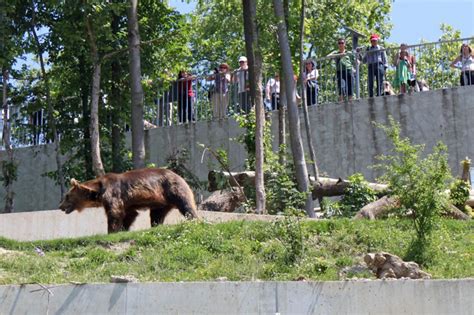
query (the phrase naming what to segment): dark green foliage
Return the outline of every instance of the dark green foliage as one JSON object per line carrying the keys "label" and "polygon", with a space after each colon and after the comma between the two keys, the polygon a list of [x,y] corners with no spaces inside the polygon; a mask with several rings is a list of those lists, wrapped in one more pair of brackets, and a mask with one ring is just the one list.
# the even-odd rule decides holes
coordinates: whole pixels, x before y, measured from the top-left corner
{"label": "dark green foliage", "polygon": [[377,196],[375,191],[369,187],[368,183],[360,172],[352,175],[348,177],[349,187],[345,190],[344,194],[340,200],[334,201],[327,198],[323,199],[323,202],[322,206],[324,217],[328,218],[331,217],[353,217],[361,208],[377,199]]}
{"label": "dark green foliage", "polygon": [[469,197],[470,193],[470,188],[471,188],[469,183],[465,181],[460,179],[457,179],[451,184],[450,189],[450,193],[449,198],[451,203],[462,211],[466,212],[465,208],[465,204]]}

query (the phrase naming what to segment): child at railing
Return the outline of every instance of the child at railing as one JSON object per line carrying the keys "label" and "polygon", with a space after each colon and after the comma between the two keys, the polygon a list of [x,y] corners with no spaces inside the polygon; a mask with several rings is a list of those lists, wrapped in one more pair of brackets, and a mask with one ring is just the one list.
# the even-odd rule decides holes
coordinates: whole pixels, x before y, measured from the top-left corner
{"label": "child at railing", "polygon": [[396,55],[394,61],[394,65],[396,66],[396,70],[395,77],[393,82],[393,86],[399,89],[401,94],[407,93],[407,87],[411,86],[411,82],[415,80],[415,68],[416,70],[415,61],[415,57],[409,54],[407,44],[403,43],[400,46],[400,51]]}

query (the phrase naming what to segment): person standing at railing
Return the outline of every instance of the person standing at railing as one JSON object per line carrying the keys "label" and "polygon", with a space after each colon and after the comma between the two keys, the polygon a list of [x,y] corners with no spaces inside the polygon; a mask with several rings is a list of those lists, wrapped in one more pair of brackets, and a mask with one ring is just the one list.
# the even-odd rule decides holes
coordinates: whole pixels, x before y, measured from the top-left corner
{"label": "person standing at railing", "polygon": [[371,45],[367,49],[362,59],[363,63],[368,64],[368,89],[369,97],[373,97],[374,95],[373,91],[374,87],[374,78],[377,82],[377,86],[376,95],[381,97],[383,90],[383,84],[385,71],[388,67],[386,54],[383,47],[380,45],[378,45],[379,37],[377,34],[371,34],[370,39]]}
{"label": "person standing at railing", "polygon": [[249,76],[247,59],[244,55],[239,58],[239,67],[234,73],[234,82],[237,82],[238,94],[239,107],[237,112],[249,113],[251,108],[250,101],[250,97]]}
{"label": "person standing at railing", "polygon": [[305,77],[304,81],[306,88],[306,98],[307,106],[312,106],[317,104],[318,87],[317,80],[319,76],[318,70],[316,68],[316,64],[314,60],[306,60],[305,65]]}
{"label": "person standing at railing", "polygon": [[271,101],[271,110],[273,111],[280,108],[280,80],[279,75],[280,74],[276,73],[274,78],[270,78],[267,83],[266,86],[265,90],[266,100]]}
{"label": "person standing at railing", "polygon": [[229,102],[229,84],[231,80],[231,76],[229,72],[229,65],[225,63],[222,63],[217,70],[217,72],[207,78],[208,81],[214,80],[214,85],[213,92],[211,96],[211,102],[213,110],[213,118],[218,119],[223,119],[226,115]]}
{"label": "person standing at railing", "polygon": [[339,38],[337,43],[338,45],[338,50],[333,52],[329,54],[329,56],[338,55],[335,59],[336,65],[336,71],[337,83],[339,98],[339,102],[343,101],[345,96],[349,100],[353,100],[353,87],[355,68],[354,70],[355,59],[353,54],[347,54],[346,48],[346,44],[345,39]]}
{"label": "person standing at railing", "polygon": [[393,82],[393,86],[399,89],[401,94],[407,93],[407,87],[412,86],[410,82],[416,82],[415,75],[416,68],[415,61],[415,57],[409,54],[407,44],[402,43],[400,46],[400,51],[395,55],[394,64],[396,66],[396,70],[395,77]]}
{"label": "person standing at railing", "polygon": [[190,75],[187,71],[181,70],[178,75],[177,85],[178,107],[178,123],[185,123],[193,120],[194,98],[194,94],[192,84],[192,80],[194,80],[195,76]]}
{"label": "person standing at railing", "polygon": [[[450,66],[455,68],[460,67],[461,71],[460,82],[461,86],[470,85],[474,85],[474,55],[471,48],[468,44],[462,44],[460,54],[450,65]],[[461,66],[458,66],[459,62]]]}

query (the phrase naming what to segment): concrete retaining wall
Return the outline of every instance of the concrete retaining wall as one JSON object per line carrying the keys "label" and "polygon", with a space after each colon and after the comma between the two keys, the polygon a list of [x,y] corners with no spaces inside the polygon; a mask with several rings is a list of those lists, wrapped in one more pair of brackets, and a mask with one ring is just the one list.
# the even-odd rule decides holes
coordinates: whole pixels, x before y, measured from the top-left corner
{"label": "concrete retaining wall", "polygon": [[[63,212],[59,210],[49,210],[41,211],[0,214],[0,237],[21,241],[49,240],[63,238],[72,238],[102,234],[107,234],[107,220],[103,208],[88,208],[79,213],[75,211],[67,215]],[[257,215],[219,212],[199,211],[198,213],[201,219],[210,222],[224,222],[232,220],[254,220],[268,221],[280,218],[282,216],[266,215]],[[139,215],[130,230],[140,230],[150,228],[149,210],[139,211]],[[175,224],[185,220],[178,210],[172,210],[165,219],[164,224]]]}
{"label": "concrete retaining wall", "polygon": [[[373,126],[372,122],[387,123],[390,115],[400,122],[403,136],[409,136],[414,143],[420,144],[424,143],[429,150],[439,141],[443,141],[449,148],[449,162],[454,174],[460,174],[459,161],[467,156],[474,157],[474,125],[471,120],[474,115],[474,86],[449,89],[402,95],[359,100],[348,103],[331,103],[309,108],[309,112],[317,158],[321,173],[333,177],[346,177],[356,172],[363,173],[370,181],[380,175],[369,167],[377,163],[376,156],[389,151],[390,146],[383,132]],[[243,170],[246,155],[244,148],[234,140],[242,131],[233,119],[208,122],[200,122],[183,126],[175,126],[153,129],[146,132],[146,148],[148,161],[160,165],[164,165],[167,157],[178,150],[184,148],[190,151],[189,169],[203,180],[207,179],[208,170],[217,167],[215,160],[207,153],[202,160],[203,149],[199,144],[227,150],[232,170]],[[20,161],[18,172],[18,181],[14,183],[15,199],[15,211],[26,211],[57,208],[60,197],[59,190],[52,181],[41,174],[55,170],[54,153],[53,147],[48,145],[33,148],[17,149],[14,156]],[[275,114],[273,120],[273,133],[277,139],[278,120]],[[4,196],[4,189],[0,187],[0,201]],[[1,159],[5,152],[0,152]]]}
{"label": "concrete retaining wall", "polygon": [[0,314],[230,314],[418,314],[472,314],[474,307],[474,279],[463,280],[404,280],[382,281],[308,282],[224,282],[178,283],[110,284],[96,284],[48,286],[50,292],[38,285],[10,286],[0,286]]}

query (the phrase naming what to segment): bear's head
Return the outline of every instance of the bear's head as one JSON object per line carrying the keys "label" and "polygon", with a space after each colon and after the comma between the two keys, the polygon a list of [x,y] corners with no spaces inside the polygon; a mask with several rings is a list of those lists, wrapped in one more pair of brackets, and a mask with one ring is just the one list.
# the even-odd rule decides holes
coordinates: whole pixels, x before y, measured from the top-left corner
{"label": "bear's head", "polygon": [[96,183],[95,181],[91,181],[84,184],[79,183],[76,179],[71,179],[71,189],[67,192],[59,206],[59,208],[67,214],[71,213],[75,210],[80,211],[87,207],[95,207],[100,205],[98,194],[99,194],[100,183]]}

